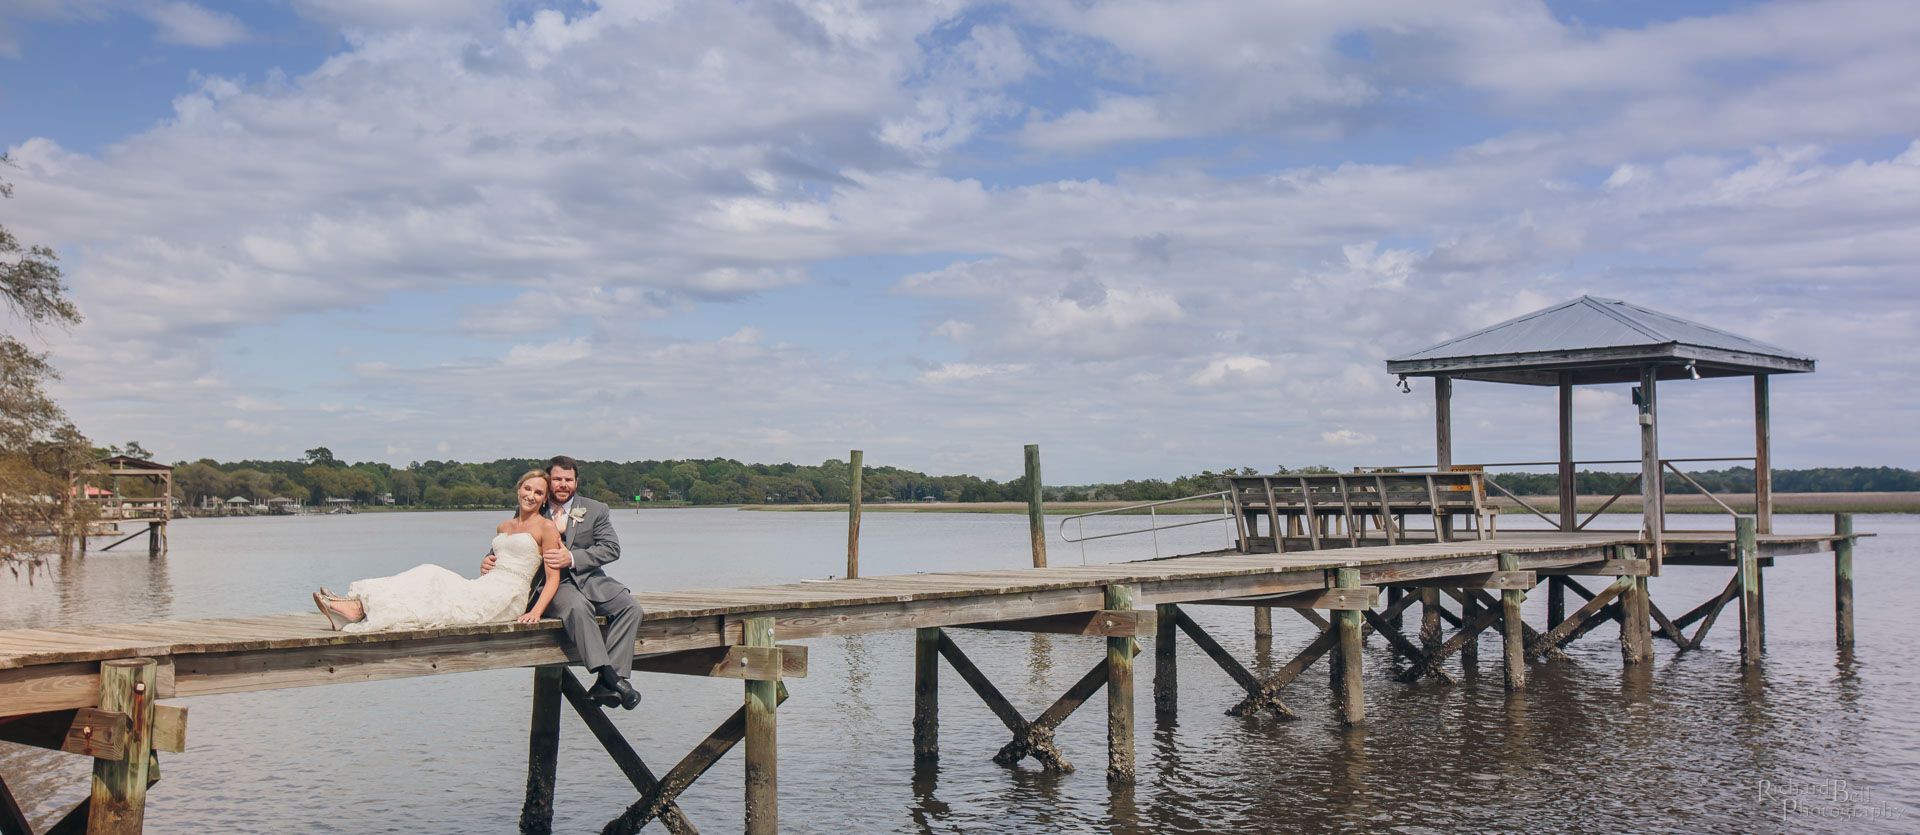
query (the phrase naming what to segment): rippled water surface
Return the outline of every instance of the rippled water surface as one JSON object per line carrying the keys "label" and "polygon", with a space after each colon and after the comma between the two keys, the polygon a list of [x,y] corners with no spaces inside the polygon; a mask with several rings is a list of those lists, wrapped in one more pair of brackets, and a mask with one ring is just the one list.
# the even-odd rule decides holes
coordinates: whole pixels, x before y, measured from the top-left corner
{"label": "rippled water surface", "polygon": [[[781,829],[796,832],[1162,832],[1361,831],[1911,832],[1920,827],[1920,654],[1910,593],[1920,585],[1920,518],[1862,515],[1856,587],[1858,646],[1851,655],[1834,650],[1831,557],[1786,557],[1767,572],[1768,655],[1761,670],[1741,671],[1733,616],[1723,617],[1703,650],[1682,655],[1660,642],[1655,662],[1623,671],[1614,630],[1603,626],[1569,649],[1573,661],[1536,665],[1528,691],[1510,696],[1501,685],[1496,638],[1458,685],[1398,683],[1383,640],[1367,650],[1367,724],[1345,731],[1334,721],[1320,665],[1283,693],[1298,721],[1228,717],[1240,690],[1189,642],[1180,645],[1180,713],[1176,722],[1153,719],[1150,645],[1137,673],[1139,785],[1116,792],[1104,782],[1104,695],[1062,725],[1058,744],[1079,769],[1067,775],[991,763],[1006,731],[950,670],[943,673],[941,763],[917,773],[911,761],[912,633],[900,632],[811,640],[810,677],[788,681],[792,697],[779,712]],[[148,804],[149,832],[507,832],[515,829],[524,781],[530,673],[505,671],[184,699],[191,711],[188,753],[165,756]],[[431,562],[472,573],[498,519],[490,513],[428,513],[177,521],[165,558],[117,550],[54,566],[30,585],[0,577],[0,629],[303,611],[309,590]],[[690,509],[615,514],[626,554],[612,572],[635,588],[672,589],[782,582],[840,573],[845,539],[843,515]],[[863,574],[1017,567],[1027,562],[1025,518],[1008,515],[869,513],[863,521]],[[1026,715],[1037,715],[1105,653],[1099,639],[955,631],[956,640]],[[614,719],[655,771],[664,771],[740,703],[739,682],[642,675],[643,707]],[[563,720],[556,831],[595,831],[635,798],[630,786],[571,712]],[[37,823],[56,817],[86,793],[85,760],[0,743],[0,770]],[[1188,611],[1259,675],[1278,667],[1314,636],[1307,622],[1277,610],[1272,647],[1255,647],[1249,609],[1194,606]],[[736,752],[681,797],[682,809],[707,832],[738,829],[742,778]],[[1653,582],[1654,602],[1676,615],[1720,590],[1728,569],[1675,567]],[[1210,524],[1161,535],[1166,554],[1223,547],[1224,532]],[[1091,543],[1085,559],[1104,562],[1153,556],[1150,540],[1132,537]],[[1830,531],[1829,517],[1781,517],[1779,531]],[[1055,542],[1052,564],[1078,564],[1081,551]],[[1526,604],[1534,625],[1544,620],[1544,592]]]}

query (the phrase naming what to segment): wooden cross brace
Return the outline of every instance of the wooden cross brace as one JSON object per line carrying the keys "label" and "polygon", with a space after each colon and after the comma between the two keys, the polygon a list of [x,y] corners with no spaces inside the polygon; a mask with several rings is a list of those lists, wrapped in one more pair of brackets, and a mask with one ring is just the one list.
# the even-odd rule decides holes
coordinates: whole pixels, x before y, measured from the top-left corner
{"label": "wooden cross brace", "polygon": [[[1338,630],[1311,610],[1296,609],[1301,615],[1321,628],[1320,634],[1285,665],[1255,687],[1247,687],[1247,682],[1241,682],[1249,694],[1227,711],[1229,715],[1246,715],[1257,711],[1266,710],[1281,718],[1292,718],[1293,714],[1279,699],[1279,692],[1334,647],[1338,640]],[[1368,612],[1369,622],[1362,630],[1363,636],[1375,630],[1378,623],[1384,623],[1419,600],[1416,595],[1408,595],[1394,602],[1379,613]],[[1188,633],[1194,636],[1197,626]],[[1186,620],[1183,612],[1181,619]]]}
{"label": "wooden cross brace", "polygon": [[[659,781],[616,728],[599,703],[587,697],[585,689],[571,672],[562,672],[560,680],[562,693],[565,698],[638,792],[644,795],[653,790]],[[693,835],[698,832],[669,797],[658,814],[668,831],[677,835]]]}
{"label": "wooden cross brace", "polygon": [[[607,823],[602,830],[603,835],[633,835],[657,816],[673,831],[694,832],[674,805],[675,799],[744,738],[746,731],[746,709],[744,705],[735,710],[728,718],[662,777],[642,790],[642,795],[620,816]],[[644,771],[637,769],[627,774],[637,788],[641,788]],[[776,705],[784,702],[789,695],[783,682],[777,685]],[[569,674],[563,683],[579,687]],[[679,818],[684,830],[675,829],[674,818]],[[622,757],[610,747],[609,751],[619,763]],[[636,755],[631,762],[639,763]]]}
{"label": "wooden cross brace", "polygon": [[1107,661],[1101,660],[1039,716],[1031,721],[1026,720],[943,630],[939,637],[938,651],[1013,734],[1013,738],[994,755],[993,761],[1008,767],[1031,755],[1046,771],[1073,772],[1075,767],[1062,756],[1054,742],[1054,730],[1075,710],[1108,682]]}
{"label": "wooden cross brace", "polygon": [[1278,687],[1271,692],[1265,690],[1261,681],[1236,660],[1193,620],[1186,612],[1176,609],[1175,625],[1185,633],[1240,686],[1249,694],[1241,703],[1227,712],[1232,715],[1245,715],[1265,710],[1278,719],[1291,720],[1298,717],[1278,696]]}
{"label": "wooden cross brace", "polygon": [[[1400,630],[1392,626],[1392,620],[1420,599],[1415,595],[1403,595],[1381,612],[1367,611],[1363,613],[1366,623],[1363,629],[1363,637],[1378,633],[1386,637],[1393,653],[1406,658],[1417,665],[1426,659],[1428,652],[1416,646],[1402,634]],[[1440,679],[1450,684],[1457,684],[1458,680],[1438,666],[1429,666],[1423,675]],[[1304,610],[1297,610],[1308,620],[1323,631],[1330,627],[1330,623],[1315,613]],[[1458,617],[1439,609],[1452,623],[1459,624]]]}
{"label": "wooden cross brace", "polygon": [[[1654,609],[1657,619],[1662,627],[1653,634],[1666,636],[1680,644],[1683,650],[1700,647],[1706,635],[1725,606],[1737,598],[1740,591],[1739,578],[1737,571],[1721,592],[1678,618],[1668,621]],[[1702,624],[1691,639],[1685,638],[1684,629],[1695,622]]]}
{"label": "wooden cross brace", "polygon": [[1622,576],[1597,594],[1588,591],[1570,578],[1563,578],[1569,587],[1587,599],[1585,604],[1559,624],[1554,626],[1546,633],[1528,642],[1525,655],[1531,661],[1549,649],[1557,649],[1580,637],[1606,619],[1624,617],[1621,608],[1613,601],[1633,585],[1634,579],[1629,576]]}
{"label": "wooden cross brace", "polygon": [[1466,623],[1461,629],[1405,672],[1399,678],[1404,682],[1413,682],[1422,677],[1432,675],[1448,657],[1461,650],[1469,641],[1477,638],[1479,634],[1500,621],[1502,612],[1498,608],[1484,609],[1472,620]]}
{"label": "wooden cross brace", "polygon": [[[1482,608],[1501,609],[1501,601],[1484,591],[1476,590],[1455,591],[1449,588],[1446,593],[1463,602],[1469,594]],[[1550,660],[1572,660],[1559,646],[1543,644],[1540,648],[1539,654]],[[1540,640],[1541,636],[1534,628],[1522,621],[1520,625],[1525,644],[1531,645]],[[1503,616],[1500,621],[1505,621]]]}

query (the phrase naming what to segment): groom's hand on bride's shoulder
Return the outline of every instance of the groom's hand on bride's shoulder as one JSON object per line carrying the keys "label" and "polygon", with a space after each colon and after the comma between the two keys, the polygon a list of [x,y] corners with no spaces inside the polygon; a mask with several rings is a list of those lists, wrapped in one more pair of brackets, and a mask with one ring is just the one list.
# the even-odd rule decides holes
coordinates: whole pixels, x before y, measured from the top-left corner
{"label": "groom's hand on bride's shoulder", "polygon": [[495,554],[490,553],[483,558],[480,564],[480,571],[482,575],[489,573],[495,566],[497,559]]}

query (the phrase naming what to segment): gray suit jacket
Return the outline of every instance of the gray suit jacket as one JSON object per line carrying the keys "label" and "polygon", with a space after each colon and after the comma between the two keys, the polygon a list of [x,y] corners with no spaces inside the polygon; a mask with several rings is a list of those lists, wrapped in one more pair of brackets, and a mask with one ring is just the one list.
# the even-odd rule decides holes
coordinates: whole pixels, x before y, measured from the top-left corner
{"label": "gray suit jacket", "polygon": [[[562,582],[572,582],[590,602],[600,604],[631,593],[624,585],[604,572],[603,567],[619,559],[620,547],[611,519],[610,509],[603,503],[577,494],[573,500],[573,518],[568,521],[561,533],[561,542],[571,553],[574,566],[561,572]],[[529,605],[537,598],[544,585],[544,571],[536,573],[530,592]]]}

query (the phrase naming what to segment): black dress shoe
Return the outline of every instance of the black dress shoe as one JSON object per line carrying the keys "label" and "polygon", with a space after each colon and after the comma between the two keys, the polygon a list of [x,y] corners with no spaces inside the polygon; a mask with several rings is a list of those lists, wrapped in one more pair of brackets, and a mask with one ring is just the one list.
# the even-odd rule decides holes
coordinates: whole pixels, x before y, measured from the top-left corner
{"label": "black dress shoe", "polygon": [[627,680],[621,679],[615,682],[611,691],[616,694],[617,702],[624,710],[633,710],[642,700],[641,694],[631,686]]}
{"label": "black dress shoe", "polygon": [[609,688],[602,682],[597,681],[585,693],[586,697],[604,707],[613,707],[623,704],[622,695],[613,689]]}

